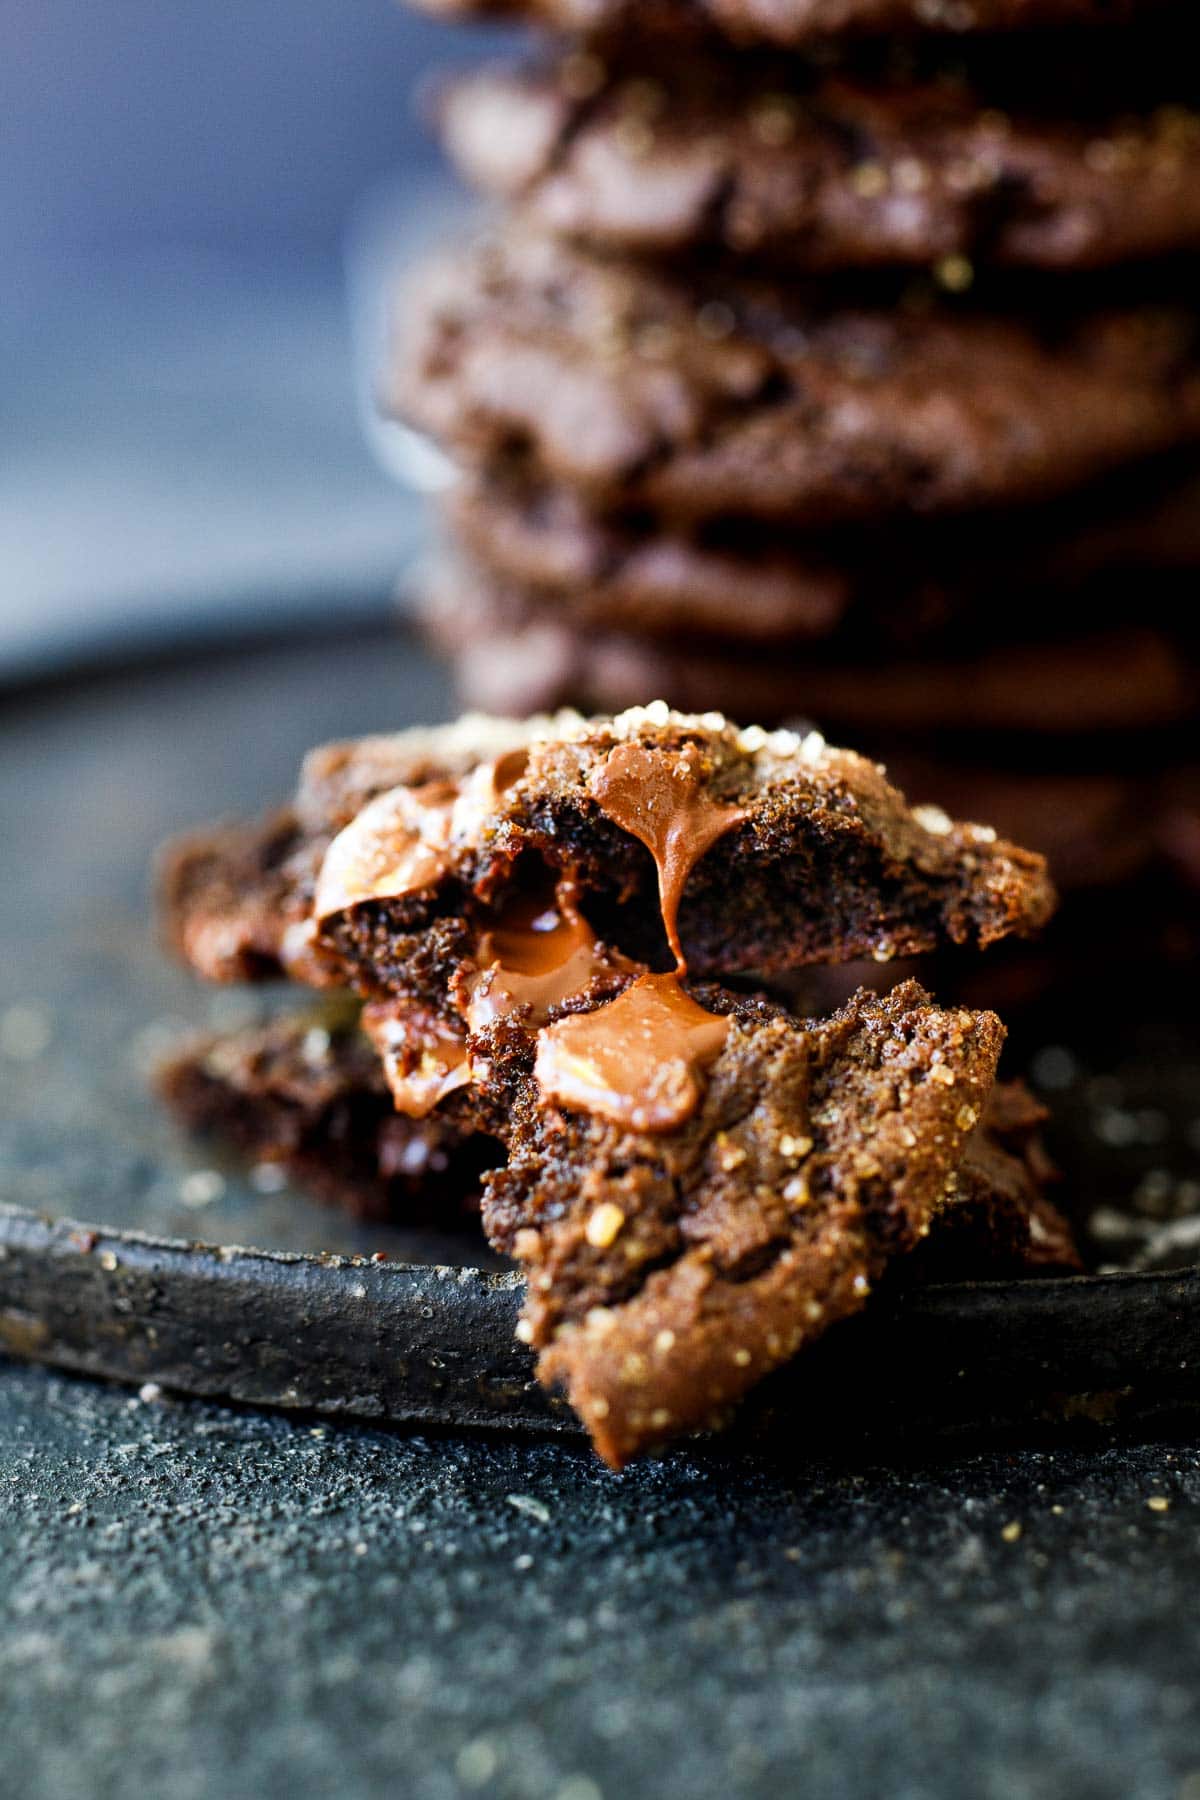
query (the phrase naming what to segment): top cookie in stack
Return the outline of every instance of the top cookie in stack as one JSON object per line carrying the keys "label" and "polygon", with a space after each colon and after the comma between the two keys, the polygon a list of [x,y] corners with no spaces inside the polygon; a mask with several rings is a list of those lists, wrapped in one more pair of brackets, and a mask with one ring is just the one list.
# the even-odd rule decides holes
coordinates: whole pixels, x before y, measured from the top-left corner
{"label": "top cookie in stack", "polygon": [[[384,403],[452,456],[460,475],[444,501],[449,545],[420,602],[427,632],[454,660],[465,698],[503,712],[567,702],[613,708],[662,693],[674,704],[811,722],[864,743],[934,794],[952,771],[970,811],[1010,802],[1005,828],[1070,861],[1083,886],[1108,879],[1113,819],[1136,819],[1147,865],[1173,836],[1197,694],[1193,634],[1179,623],[1181,593],[1200,562],[1200,330],[1191,296],[1200,234],[1200,131],[1178,5],[1057,0],[843,0],[426,0],[440,14],[512,13],[560,32],[521,66],[485,69],[448,83],[437,106],[443,139],[459,170],[507,209],[487,239],[439,256],[418,277],[405,305]],[[1062,835],[1093,806],[1095,780],[1105,783],[1104,825],[1083,845]]]}

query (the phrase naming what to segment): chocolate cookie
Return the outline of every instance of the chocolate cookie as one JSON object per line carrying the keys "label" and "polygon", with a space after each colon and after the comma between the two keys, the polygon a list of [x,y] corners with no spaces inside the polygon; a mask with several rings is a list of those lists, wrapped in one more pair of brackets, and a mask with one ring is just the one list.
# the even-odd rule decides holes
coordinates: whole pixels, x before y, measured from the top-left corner
{"label": "chocolate cookie", "polygon": [[[541,1350],[540,1378],[564,1383],[601,1453],[616,1467],[647,1446],[709,1422],[832,1321],[859,1307],[886,1265],[918,1244],[947,1204],[993,1084],[1003,1029],[991,1014],[940,1011],[911,983],[882,998],[860,994],[832,1021],[799,1023],[770,1002],[694,981],[694,969],[732,974],[870,954],[878,961],[950,942],[984,942],[1043,923],[1053,900],[1041,861],[936,811],[912,812],[875,766],[810,736],[737,729],[718,715],[688,718],[657,705],[605,720],[566,716],[530,723],[520,744],[490,721],[466,722],[448,733],[444,758],[430,732],[331,747],[309,759],[286,833],[270,820],[257,862],[238,838],[231,867],[195,839],[167,864],[170,935],[184,949],[221,942],[218,973],[238,964],[228,936],[248,927],[260,957],[264,905],[281,910],[280,949],[305,915],[321,963],[370,999],[361,1016],[397,1110],[412,1121],[448,1118],[503,1142],[508,1163],[484,1179],[483,1216],[489,1240],[531,1271],[522,1335]],[[240,872],[256,871],[263,893],[231,907]]]}
{"label": "chocolate cookie", "polygon": [[[859,994],[837,1019],[799,1024],[769,1005],[708,993],[723,1034],[696,1108],[668,1127],[641,1128],[546,1098],[538,1071],[500,1077],[493,1062],[480,1078],[518,1096],[505,1110],[509,1166],[484,1178],[484,1220],[492,1245],[516,1257],[532,1274],[520,1335],[543,1351],[539,1371],[546,1382],[564,1381],[600,1452],[616,1467],[653,1443],[715,1422],[752,1384],[866,1299],[873,1279],[917,1245],[909,1279],[943,1279],[1078,1266],[1069,1228],[1044,1193],[1050,1169],[1036,1132],[1044,1114],[1019,1087],[990,1088],[1000,1031],[990,1014],[939,1013],[912,982],[883,999]],[[244,1153],[278,1162],[320,1194],[364,1218],[454,1217],[501,1147],[472,1133],[469,1114],[446,1107],[424,1122],[397,1117],[367,1043],[350,1029],[333,1037],[294,1017],[192,1045],[159,1072],[162,1094],[190,1128],[229,1139]],[[574,1015],[574,1025],[594,1028],[595,1016]]]}
{"label": "chocolate cookie", "polygon": [[1063,25],[1100,26],[1133,19],[1171,17],[1178,0],[414,0],[421,10],[446,18],[518,18],[566,32],[604,35],[665,36],[676,40],[700,37],[718,30],[737,42],[762,42],[798,46],[846,33],[968,33]]}
{"label": "chocolate cookie", "polygon": [[[906,743],[893,746],[888,757],[889,776],[919,801],[933,795],[956,816],[987,817],[1003,835],[1045,854],[1059,892],[1122,888],[1147,870],[1171,866],[1184,819],[1200,816],[1200,784],[1189,801],[1184,796],[1183,771],[1166,774],[1156,768],[1129,769],[1129,758],[1116,750],[1113,769],[1027,768],[969,761],[964,755],[922,756]],[[1192,878],[1180,868],[1181,887],[1187,879],[1200,891],[1200,861]]]}
{"label": "chocolate cookie", "polygon": [[1124,475],[1068,501],[1000,516],[970,516],[871,531],[787,533],[733,518],[688,531],[651,515],[612,518],[592,513],[571,490],[462,479],[442,499],[447,532],[485,572],[485,584],[528,594],[526,606],[508,604],[508,624],[540,622],[546,612],[575,632],[630,632],[647,637],[731,640],[733,622],[738,645],[842,643],[867,660],[896,649],[1002,641],[1040,635],[1077,617],[1084,629],[1128,617],[1130,581],[1139,581],[1139,617],[1162,589],[1162,615],[1169,618],[1179,597],[1169,582],[1146,584],[1144,574],[1200,570],[1200,479],[1192,463],[1148,472],[1149,482]]}
{"label": "chocolate cookie", "polygon": [[470,463],[488,469],[518,468],[535,484],[566,484],[606,509],[641,507],[690,520],[730,514],[802,525],[1029,500],[1067,491],[1114,468],[1195,440],[1200,433],[1200,364],[1196,319],[1184,308],[1136,308],[1028,324],[969,308],[833,307],[800,289],[712,276],[673,276],[606,262],[546,240],[519,235],[427,264],[410,300],[388,395],[391,408]]}
{"label": "chocolate cookie", "polygon": [[575,625],[568,610],[460,563],[444,562],[430,574],[418,599],[418,615],[430,644],[453,660],[459,696],[467,704],[510,713],[567,702],[590,708],[620,708],[647,693],[663,694],[678,707],[703,711],[724,700],[743,714],[771,720],[807,718],[835,736],[998,732],[1059,734],[1138,730],[1184,723],[1196,715],[1198,677],[1192,655],[1163,631],[1135,626],[1085,637],[1036,640],[956,657],[879,658],[877,646],[861,659],[816,648],[765,654],[757,646],[652,637]]}
{"label": "chocolate cookie", "polygon": [[568,1070],[584,1067],[583,1082],[541,1079],[516,1090],[507,1165],[486,1180],[482,1216],[491,1243],[517,1259],[529,1276],[522,1335],[538,1350],[542,1381],[561,1385],[611,1467],[681,1432],[719,1425],[747,1390],[841,1318],[860,1309],[886,1267],[925,1239],[943,1208],[991,1090],[1003,1032],[993,1015],[940,1011],[910,982],[882,998],[860,994],[833,1019],[800,1023],[751,1003],[719,1000],[727,1023],[696,1105],[670,1126],[647,1131],[610,1109],[572,1105],[601,1055],[594,1012],[558,1028]]}
{"label": "chocolate cookie", "polygon": [[[500,1143],[475,1131],[467,1092],[421,1121],[395,1112],[379,1057],[347,1008],[288,1014],[230,1032],[202,1034],[179,1045],[155,1072],[158,1092],[187,1128],[255,1163],[278,1165],[315,1196],[362,1220],[399,1224],[431,1221],[475,1230],[482,1173],[503,1158]],[[1044,1191],[1053,1174],[1038,1129],[1048,1115],[1018,1082],[994,1087],[959,1169],[955,1204],[945,1208],[925,1245],[913,1259],[912,1277],[941,1280],[1024,1273],[1078,1264],[1069,1228]]]}
{"label": "chocolate cookie", "polygon": [[436,1218],[445,1224],[476,1209],[482,1171],[503,1156],[500,1144],[477,1131],[468,1090],[462,1090],[424,1118],[405,1117],[395,1110],[378,1052],[358,1027],[357,1008],[340,1008],[334,1017],[326,1011],[287,1015],[237,1031],[199,1036],[179,1046],[156,1070],[158,1093],[191,1131],[226,1143],[252,1162],[276,1164],[318,1197],[364,1220],[398,1222]]}
{"label": "chocolate cookie", "polygon": [[[630,957],[658,968],[682,954],[696,975],[727,975],[865,955],[882,960],[953,942],[983,944],[1040,927],[1053,905],[1043,863],[980,827],[953,824],[940,812],[912,812],[875,765],[812,736],[739,729],[715,714],[687,718],[657,705],[608,720],[567,715],[517,726],[469,718],[447,732],[447,761],[439,772],[438,733],[423,731],[329,747],[309,758],[285,834],[273,818],[262,827],[264,854],[252,855],[253,826],[242,837],[193,835],[164,859],[162,901],[168,937],[200,973],[220,980],[252,973],[308,972],[294,949],[298,934],[321,961],[317,977],[454,1014],[447,992],[466,964],[495,949],[496,932],[537,933],[535,983],[626,980]],[[671,895],[667,925],[660,924],[659,887]],[[266,951],[271,916],[276,919],[274,961]],[[473,740],[477,763],[465,773]]]}
{"label": "chocolate cookie", "polygon": [[803,540],[764,532],[761,526],[724,522],[707,534],[670,529],[652,518],[607,519],[588,510],[571,490],[562,487],[533,490],[508,483],[467,480],[456,482],[441,499],[448,535],[468,549],[472,560],[504,587],[529,590],[545,608],[578,631],[628,629],[653,637],[729,637],[731,600],[736,609],[738,628],[750,642],[823,639],[838,629],[864,597],[851,567],[838,564],[835,547],[825,548],[819,540],[804,553]]}
{"label": "chocolate cookie", "polygon": [[958,283],[984,263],[1054,269],[1088,268],[1200,247],[1200,117],[1185,107],[1160,104],[1173,89],[1168,67],[1153,109],[1138,116],[1127,82],[1106,117],[1102,98],[1073,94],[1069,65],[1054,86],[1054,110],[1029,110],[1018,79],[1011,108],[1002,111],[984,84],[944,72],[939,78],[820,72],[780,59],[689,58],[608,69],[597,59],[587,82],[577,53],[522,68],[494,67],[461,76],[445,90],[440,109],[443,140],[458,168],[475,187],[519,205],[534,227],[607,250],[657,256],[710,248],[814,271],[893,265],[938,266]]}

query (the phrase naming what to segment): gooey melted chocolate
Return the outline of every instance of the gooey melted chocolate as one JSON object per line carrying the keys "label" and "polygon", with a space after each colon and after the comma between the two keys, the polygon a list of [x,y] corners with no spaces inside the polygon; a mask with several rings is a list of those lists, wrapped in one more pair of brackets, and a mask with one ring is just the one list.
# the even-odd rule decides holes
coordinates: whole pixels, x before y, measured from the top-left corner
{"label": "gooey melted chocolate", "polygon": [[[329,846],[320,869],[308,937],[299,949],[309,952],[319,922],[366,901],[399,898],[432,886],[450,871],[453,836],[467,833],[523,771],[529,752],[520,748],[476,769],[464,782],[443,778],[413,787],[396,787],[371,800]],[[447,1095],[471,1081],[471,1070],[463,1033],[411,1001],[400,998],[367,1004],[361,1026],[378,1050],[397,1111],[411,1118],[425,1118]]]}
{"label": "gooey melted chocolate", "polygon": [[640,840],[652,854],[657,869],[662,919],[679,974],[687,972],[678,932],[678,913],[689,874],[713,843],[748,816],[745,809],[712,798],[704,793],[702,753],[690,745],[675,754],[627,742],[616,747],[589,781],[589,792],[608,819]]}
{"label": "gooey melted chocolate", "polygon": [[454,811],[461,794],[456,783],[438,780],[415,788],[400,787],[381,794],[367,804],[332,842],[325,854],[316,886],[313,911],[318,923],[364,902],[398,898],[436,884],[449,870],[448,851]]}
{"label": "gooey melted chocolate", "polygon": [[361,1014],[361,1027],[379,1054],[397,1112],[414,1119],[426,1118],[451,1092],[468,1084],[472,1075],[463,1036],[422,1007],[403,999],[369,1002]]}
{"label": "gooey melted chocolate", "polygon": [[414,787],[400,786],[382,793],[369,802],[332,841],[323,860],[314,896],[313,915],[318,924],[338,913],[369,901],[397,899],[433,886],[450,871],[452,841],[469,837],[523,770],[528,754],[523,748],[478,767],[463,781],[441,778]]}
{"label": "gooey melted chocolate", "polygon": [[540,1033],[534,1074],[543,1098],[599,1115],[641,1132],[668,1131],[688,1119],[700,1101],[702,1071],[715,1059],[724,1044],[729,1021],[702,1008],[684,992],[677,972],[641,975],[617,997],[590,1013],[568,1016]]}
{"label": "gooey melted chocolate", "polygon": [[520,1008],[527,1008],[526,1019],[532,1025],[543,1025],[552,1007],[584,991],[596,976],[615,967],[632,966],[601,952],[592,929],[577,907],[570,883],[560,882],[551,898],[543,892],[520,897],[505,910],[498,923],[481,937],[477,956],[482,970],[469,981],[465,1012],[468,1028],[473,1032]]}
{"label": "gooey melted chocolate", "polygon": [[[699,1102],[704,1071],[721,1051],[729,1021],[700,1007],[681,987],[686,968],[678,928],[679,907],[690,872],[713,844],[747,816],[745,810],[704,794],[702,753],[691,745],[673,753],[630,743],[618,745],[591,778],[588,791],[606,817],[646,845],[656,862],[662,921],[677,966],[667,975],[641,971],[622,993],[591,1011],[545,1024],[552,1009],[586,990],[598,975],[637,967],[599,946],[567,880],[553,891],[517,897],[478,941],[478,971],[465,981],[457,998],[467,1030],[474,1032],[519,1009],[530,1027],[539,1027],[535,1074],[541,1096],[643,1131],[668,1131],[688,1118]],[[464,782],[445,780],[389,791],[370,802],[329,846],[317,884],[314,913],[318,922],[365,901],[398,898],[433,885],[449,872],[454,836],[466,833],[523,771],[527,754],[521,751],[479,768]],[[373,1002],[364,1009],[363,1026],[380,1052],[398,1111],[420,1119],[472,1076],[463,1036],[410,1001]]]}
{"label": "gooey melted chocolate", "polygon": [[590,1111],[634,1130],[671,1131],[692,1115],[701,1097],[703,1072],[721,1051],[730,1022],[698,1005],[681,988],[686,967],[678,932],[678,912],[689,874],[711,845],[747,816],[743,809],[711,799],[703,791],[701,754],[689,746],[676,754],[626,743],[616,747],[589,782],[589,791],[607,818],[645,843],[656,861],[663,924],[677,967],[666,975],[641,974],[622,994],[591,1012],[566,1018],[539,1032],[535,1074],[542,1098]]}

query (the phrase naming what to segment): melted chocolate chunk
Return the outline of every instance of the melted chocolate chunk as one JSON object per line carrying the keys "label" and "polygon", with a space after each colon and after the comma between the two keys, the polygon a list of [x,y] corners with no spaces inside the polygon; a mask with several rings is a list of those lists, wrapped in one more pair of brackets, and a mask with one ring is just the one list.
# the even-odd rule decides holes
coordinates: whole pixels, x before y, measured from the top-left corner
{"label": "melted chocolate chunk", "polygon": [[716,799],[707,790],[704,756],[698,745],[686,745],[676,754],[629,741],[617,745],[588,779],[588,790],[608,819],[640,840],[651,852],[656,865],[661,915],[669,945],[680,970],[686,965],[678,929],[679,910],[688,878],[696,864],[719,839],[749,816],[745,808]]}
{"label": "melted chocolate chunk", "polygon": [[396,898],[436,886],[453,866],[449,846],[459,788],[451,781],[438,781],[419,788],[397,787],[377,797],[358,814],[330,844],[322,863],[313,902],[314,917],[318,921],[367,901]]}
{"label": "melted chocolate chunk", "polygon": [[588,790],[607,818],[643,843],[654,857],[662,922],[676,968],[666,975],[641,974],[621,995],[588,1016],[570,1018],[540,1033],[535,1074],[543,1099],[571,1104],[640,1130],[669,1130],[684,1122],[700,1101],[702,1073],[724,1045],[727,1021],[703,1010],[679,986],[687,967],[678,932],[679,908],[690,871],[717,840],[747,817],[744,809],[715,800],[706,791],[703,755],[691,744],[676,754],[634,743],[621,743],[589,777]]}
{"label": "melted chocolate chunk", "polygon": [[466,978],[464,1016],[468,1030],[477,1032],[516,1012],[525,1024],[541,1025],[561,1006],[629,965],[603,948],[573,899],[570,883],[560,882],[551,896],[544,891],[526,895],[503,911],[495,924],[482,934],[476,955],[479,972]]}
{"label": "melted chocolate chunk", "polygon": [[707,1011],[683,991],[676,972],[662,975],[642,974],[616,998],[592,1012],[571,1015],[539,1032],[534,1075],[542,1101],[587,1111],[640,1132],[667,1132],[684,1123],[696,1109],[702,1094],[703,1073],[720,1052],[727,1034],[728,1020]]}
{"label": "melted chocolate chunk", "polygon": [[378,1053],[396,1111],[412,1119],[426,1119],[449,1095],[470,1084],[470,1066],[463,1032],[440,1017],[408,999],[369,1002],[362,1011],[362,1030]]}

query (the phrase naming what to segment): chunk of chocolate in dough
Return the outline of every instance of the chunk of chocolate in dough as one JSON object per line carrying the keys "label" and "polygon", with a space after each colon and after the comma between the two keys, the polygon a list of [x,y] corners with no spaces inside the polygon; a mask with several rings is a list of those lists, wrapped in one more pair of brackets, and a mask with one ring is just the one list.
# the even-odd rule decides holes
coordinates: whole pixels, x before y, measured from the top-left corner
{"label": "chunk of chocolate in dough", "polygon": [[497,1141],[479,1132],[472,1094],[462,1088],[420,1117],[405,1117],[395,1110],[379,1054],[357,1023],[357,1007],[333,1016],[326,1009],[283,1016],[232,1032],[200,1035],[180,1044],[156,1070],[156,1086],[169,1107],[190,1130],[225,1143],[252,1162],[277,1164],[317,1196],[364,1220],[389,1222],[436,1219],[446,1224],[476,1212],[481,1173],[504,1154]]}
{"label": "chunk of chocolate in dough", "polygon": [[[702,1092],[672,1112],[673,1085],[666,1083],[663,1113],[639,1112],[639,1060],[653,1061],[653,1031],[635,1054],[608,1055],[621,1031],[612,1006],[562,1024],[541,1032],[534,1075],[522,1082],[512,1113],[508,1164],[486,1179],[482,1214],[489,1239],[526,1269],[529,1290],[520,1335],[540,1351],[539,1377],[562,1387],[612,1467],[681,1433],[718,1425],[751,1387],[843,1317],[858,1310],[889,1264],[922,1242],[947,1204],[992,1087],[1004,1030],[992,1014],[939,1011],[914,982],[881,997],[860,993],[832,1019],[803,1022],[718,991],[697,990],[697,1012],[725,1023],[718,1045],[696,1042],[685,1075],[704,1065]],[[667,1038],[657,1061],[669,1064],[680,1040]]]}
{"label": "chunk of chocolate in dough", "polygon": [[481,763],[495,763],[524,744],[542,721],[514,721],[469,714],[451,725],[374,736],[318,747],[305,758],[294,802],[259,821],[216,825],[185,833],[167,843],[158,859],[157,892],[159,915],[168,946],[203,978],[221,983],[290,978],[314,987],[339,986],[339,974],[317,943],[311,905],[317,877],[331,840],[380,792],[404,786],[427,793],[469,776]]}

